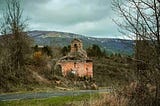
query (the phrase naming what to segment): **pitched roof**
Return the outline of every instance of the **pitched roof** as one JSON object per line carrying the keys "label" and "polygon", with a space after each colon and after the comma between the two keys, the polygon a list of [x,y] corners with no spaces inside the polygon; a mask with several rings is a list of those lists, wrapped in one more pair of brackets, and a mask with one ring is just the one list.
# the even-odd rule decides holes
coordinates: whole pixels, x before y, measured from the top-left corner
{"label": "pitched roof", "polygon": [[83,42],[79,39],[75,38],[70,42],[73,43],[74,41]]}

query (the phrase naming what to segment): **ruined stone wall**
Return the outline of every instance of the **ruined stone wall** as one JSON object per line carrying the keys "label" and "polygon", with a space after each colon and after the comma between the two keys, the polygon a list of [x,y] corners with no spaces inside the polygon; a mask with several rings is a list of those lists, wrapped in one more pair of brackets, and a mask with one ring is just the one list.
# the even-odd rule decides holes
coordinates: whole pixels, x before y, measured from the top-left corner
{"label": "ruined stone wall", "polygon": [[69,71],[70,73],[70,71],[75,74],[81,77],[85,76],[92,77],[93,77],[93,64],[91,60],[89,60],[89,57],[88,59],[87,54],[85,50],[83,50],[83,46],[82,41],[78,39],[74,39],[71,43],[71,49],[67,56],[62,57],[58,63],[59,64],[60,64],[62,68],[62,72],[65,77]]}
{"label": "ruined stone wall", "polygon": [[74,63],[72,62],[61,62],[60,64],[62,68],[62,72],[65,77],[67,74],[67,72],[72,71],[70,70],[74,67]]}
{"label": "ruined stone wall", "polygon": [[86,76],[90,76],[93,77],[93,63],[91,62],[87,62],[86,65]]}
{"label": "ruined stone wall", "polygon": [[68,72],[73,71],[75,71],[78,76],[83,77],[84,76],[93,77],[93,70],[92,72],[93,68],[92,70],[93,65],[92,62],[85,62],[87,61],[81,62],[67,61],[68,62],[63,62],[61,63],[62,71],[63,75],[66,76]]}

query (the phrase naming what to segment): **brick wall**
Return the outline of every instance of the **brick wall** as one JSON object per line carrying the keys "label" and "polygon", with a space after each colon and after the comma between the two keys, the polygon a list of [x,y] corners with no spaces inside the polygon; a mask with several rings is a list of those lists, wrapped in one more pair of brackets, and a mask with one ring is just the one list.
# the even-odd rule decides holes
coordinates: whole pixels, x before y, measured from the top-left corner
{"label": "brick wall", "polygon": [[60,64],[62,68],[62,72],[65,77],[67,73],[71,71],[75,71],[76,72],[78,76],[83,77],[84,76],[93,77],[93,70],[92,72],[93,68],[92,70],[93,65],[92,62],[85,62],[87,61],[81,62],[67,61],[65,62],[61,62]]}

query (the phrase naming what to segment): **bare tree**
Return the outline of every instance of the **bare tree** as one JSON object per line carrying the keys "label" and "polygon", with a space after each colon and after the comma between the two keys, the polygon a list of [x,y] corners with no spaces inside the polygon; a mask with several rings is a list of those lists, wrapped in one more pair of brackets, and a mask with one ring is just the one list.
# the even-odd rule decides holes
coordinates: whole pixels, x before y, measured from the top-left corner
{"label": "bare tree", "polygon": [[26,33],[24,33],[25,29],[27,25],[26,22],[27,24],[26,20],[21,19],[23,18],[22,15],[23,11],[21,7],[21,3],[20,0],[6,0],[6,8],[3,14],[3,20],[1,24],[1,33],[7,37],[9,37],[9,42],[5,40],[3,41],[8,42],[7,45],[5,45],[9,50],[10,55],[12,63],[12,67],[14,67],[16,69],[21,68],[19,67],[24,66],[25,61],[25,57],[29,50],[30,46],[30,40]]}
{"label": "bare tree", "polygon": [[129,34],[131,38],[134,38],[136,42],[135,55],[136,53],[135,58],[136,60],[146,64],[146,66],[141,65],[143,64],[138,64],[142,67],[147,67],[147,69],[141,69],[137,67],[137,69],[135,72],[137,76],[137,80],[144,84],[144,85],[149,83],[154,85],[156,86],[155,101],[155,105],[159,105],[160,103],[158,103],[160,100],[160,82],[159,84],[160,78],[160,1],[158,0],[122,0],[124,1],[118,0],[113,0],[113,9],[117,12],[119,13],[123,20],[122,22],[116,22],[121,28],[121,32],[124,34]]}

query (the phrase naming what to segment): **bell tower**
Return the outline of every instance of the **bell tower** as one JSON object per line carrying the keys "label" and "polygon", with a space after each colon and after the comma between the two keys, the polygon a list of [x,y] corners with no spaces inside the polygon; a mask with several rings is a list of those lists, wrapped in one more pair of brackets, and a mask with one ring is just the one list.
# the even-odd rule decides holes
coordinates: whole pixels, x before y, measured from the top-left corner
{"label": "bell tower", "polygon": [[83,47],[82,42],[82,41],[78,39],[74,39],[71,43],[71,51],[69,52],[77,52],[81,51]]}

